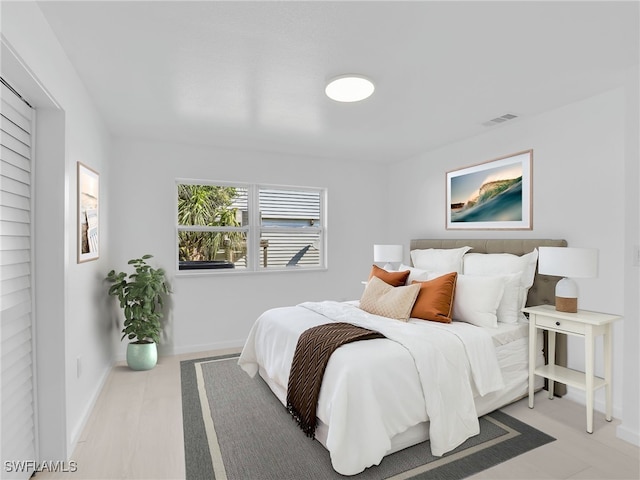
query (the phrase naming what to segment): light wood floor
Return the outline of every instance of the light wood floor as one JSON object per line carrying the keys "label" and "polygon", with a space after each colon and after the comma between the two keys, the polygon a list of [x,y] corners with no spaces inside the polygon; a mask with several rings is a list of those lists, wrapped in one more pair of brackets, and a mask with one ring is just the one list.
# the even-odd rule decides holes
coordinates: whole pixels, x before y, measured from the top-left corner
{"label": "light wood floor", "polygon": [[[96,404],[71,460],[77,462],[77,473],[37,473],[36,480],[57,479],[181,479],[185,476],[180,383],[180,361],[233,352],[229,350],[161,358],[154,370],[136,373],[121,365],[114,367]],[[590,435],[585,432],[586,421],[584,407],[565,399],[548,400],[544,391],[536,395],[535,409],[528,409],[526,398],[503,409],[506,413],[555,437],[557,441],[553,442],[471,477],[475,479],[640,479],[640,449],[615,437],[615,429],[619,422],[606,422],[602,413],[594,412],[594,433]]]}

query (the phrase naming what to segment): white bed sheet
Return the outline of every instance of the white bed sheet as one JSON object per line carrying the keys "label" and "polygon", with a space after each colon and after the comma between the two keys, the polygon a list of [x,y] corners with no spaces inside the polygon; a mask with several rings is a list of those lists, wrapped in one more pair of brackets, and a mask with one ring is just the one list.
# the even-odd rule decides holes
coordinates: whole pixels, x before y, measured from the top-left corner
{"label": "white bed sheet", "polygon": [[[334,470],[347,475],[358,473],[369,466],[377,464],[388,454],[429,438],[429,422],[424,406],[425,397],[413,358],[402,345],[386,339],[376,339],[346,345],[337,350],[330,359],[319,397],[317,415],[320,422],[315,437],[330,451]],[[296,306],[264,312],[272,321],[263,321],[259,339],[255,338],[253,330],[244,349],[239,363],[250,375],[258,371],[282,403],[286,405],[286,393],[289,370],[298,335],[308,328],[327,321],[312,312],[292,311]],[[505,387],[497,391],[480,397],[469,373],[477,416],[487,413],[524,395],[527,390],[527,346],[528,326],[524,324],[516,325],[501,324],[498,329],[485,329],[491,336]],[[345,419],[345,405],[354,405],[356,409],[365,418],[381,419],[364,432]],[[409,320],[417,325],[434,324],[418,320]],[[282,336],[282,328],[290,331]],[[282,351],[289,351],[290,355],[282,355]],[[350,375],[358,379],[341,378]],[[294,325],[290,315],[296,316]],[[339,365],[350,365],[347,370]],[[393,415],[388,415],[388,410],[393,410]],[[372,403],[366,398],[375,398]],[[371,375],[372,368],[376,376]]]}

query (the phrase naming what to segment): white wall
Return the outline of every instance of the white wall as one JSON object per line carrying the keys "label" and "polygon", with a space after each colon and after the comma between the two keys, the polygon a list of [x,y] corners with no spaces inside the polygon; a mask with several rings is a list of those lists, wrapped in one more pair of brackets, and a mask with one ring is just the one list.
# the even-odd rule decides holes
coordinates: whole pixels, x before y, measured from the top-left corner
{"label": "white wall", "polygon": [[[2,38],[4,46],[16,54],[12,62],[2,62],[3,76],[17,83],[13,86],[26,93],[36,107],[37,121],[35,160],[35,243],[36,321],[40,450],[42,460],[66,460],[71,453],[92,405],[111,366],[114,353],[107,338],[114,334],[101,307],[103,294],[102,278],[106,269],[108,248],[106,237],[108,197],[103,194],[101,201],[102,256],[97,261],[81,264],[76,263],[77,236],[76,231],[76,162],[81,161],[101,173],[101,186],[108,184],[108,161],[111,140],[84,87],[36,4],[32,2],[2,2]],[[81,375],[77,375],[76,361],[81,360]]]}
{"label": "white wall", "polygon": [[[637,232],[627,232],[627,218],[638,217],[638,204],[626,204],[625,187],[637,189],[637,166],[632,180],[626,180],[628,166],[639,160],[627,157],[626,136],[632,135],[633,129],[627,129],[628,90],[632,89],[630,81],[627,86],[530,118],[523,118],[490,130],[485,134],[438,149],[397,164],[391,174],[391,196],[402,208],[392,219],[391,230],[396,233],[398,241],[413,238],[565,238],[571,246],[594,247],[599,249],[599,277],[595,279],[579,279],[580,308],[617,314],[626,314],[624,319],[614,324],[614,364],[613,387],[614,417],[632,417],[630,402],[623,402],[629,381],[637,389],[638,378],[623,376],[624,365],[638,365],[637,346],[634,352],[625,349],[625,334],[630,331],[637,341],[638,308],[629,307],[625,300],[638,297],[637,287],[627,286],[623,280],[632,268],[627,253],[637,239]],[[445,229],[445,172],[524,150],[533,148],[533,231],[458,231]],[[569,340],[569,367],[584,369],[584,342],[572,336]],[[602,375],[602,343],[600,338],[596,348],[596,374]],[[604,410],[604,392],[598,391],[596,398],[596,408]],[[569,397],[584,403],[584,393],[570,389]],[[637,432],[637,423],[628,428]]]}
{"label": "white wall", "polygon": [[[123,140],[115,143],[112,161],[110,191],[111,207],[110,240],[112,268],[125,269],[128,259],[147,253],[154,255],[153,263],[168,270],[173,292],[173,307],[161,353],[176,353],[243,345],[250,328],[260,313],[271,307],[290,305],[309,300],[359,298],[362,290],[361,280],[366,279],[372,264],[373,243],[385,241],[385,231],[380,222],[386,218],[386,168],[362,163],[297,157],[289,155],[250,151],[227,150],[178,144]],[[323,187],[328,188],[328,271],[279,272],[196,276],[176,276],[176,182],[178,178]]]}
{"label": "white wall", "polygon": [[624,360],[623,373],[625,380],[623,387],[623,421],[618,430],[619,437],[640,446],[640,374],[640,347],[640,290],[640,216],[640,88],[640,67],[636,66],[628,75],[625,91],[625,102],[627,106],[625,122],[626,133],[625,142],[625,204],[628,208],[628,212],[625,216],[626,230],[625,234],[626,242],[625,254],[627,259],[625,263],[625,315],[627,319],[624,326]]}

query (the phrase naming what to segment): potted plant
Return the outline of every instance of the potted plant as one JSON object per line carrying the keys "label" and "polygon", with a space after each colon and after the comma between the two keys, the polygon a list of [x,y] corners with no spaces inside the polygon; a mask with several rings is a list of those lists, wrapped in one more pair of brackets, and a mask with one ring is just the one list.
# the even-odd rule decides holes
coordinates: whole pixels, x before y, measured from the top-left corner
{"label": "potted plant", "polygon": [[114,269],[108,273],[106,280],[113,284],[109,287],[108,294],[118,298],[120,306],[123,310],[125,319],[123,327],[121,341],[127,336],[130,341],[127,347],[127,364],[134,370],[149,370],[157,364],[157,346],[162,328],[160,320],[163,315],[163,297],[171,292],[166,282],[165,272],[162,268],[156,269],[145,262],[153,255],[145,255],[140,258],[130,260],[128,264],[133,266],[135,272],[129,274],[122,272],[116,273]]}

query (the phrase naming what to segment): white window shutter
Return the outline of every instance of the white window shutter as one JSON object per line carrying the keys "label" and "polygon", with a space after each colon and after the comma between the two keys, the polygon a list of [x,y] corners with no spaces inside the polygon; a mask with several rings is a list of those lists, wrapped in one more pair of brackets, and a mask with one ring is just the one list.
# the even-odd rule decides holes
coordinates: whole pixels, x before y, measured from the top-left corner
{"label": "white window shutter", "polygon": [[31,216],[31,138],[33,110],[7,87],[1,83],[0,150],[0,361],[1,371],[0,394],[1,416],[0,479],[29,478],[36,465],[35,411],[33,381],[34,375],[32,317]]}

